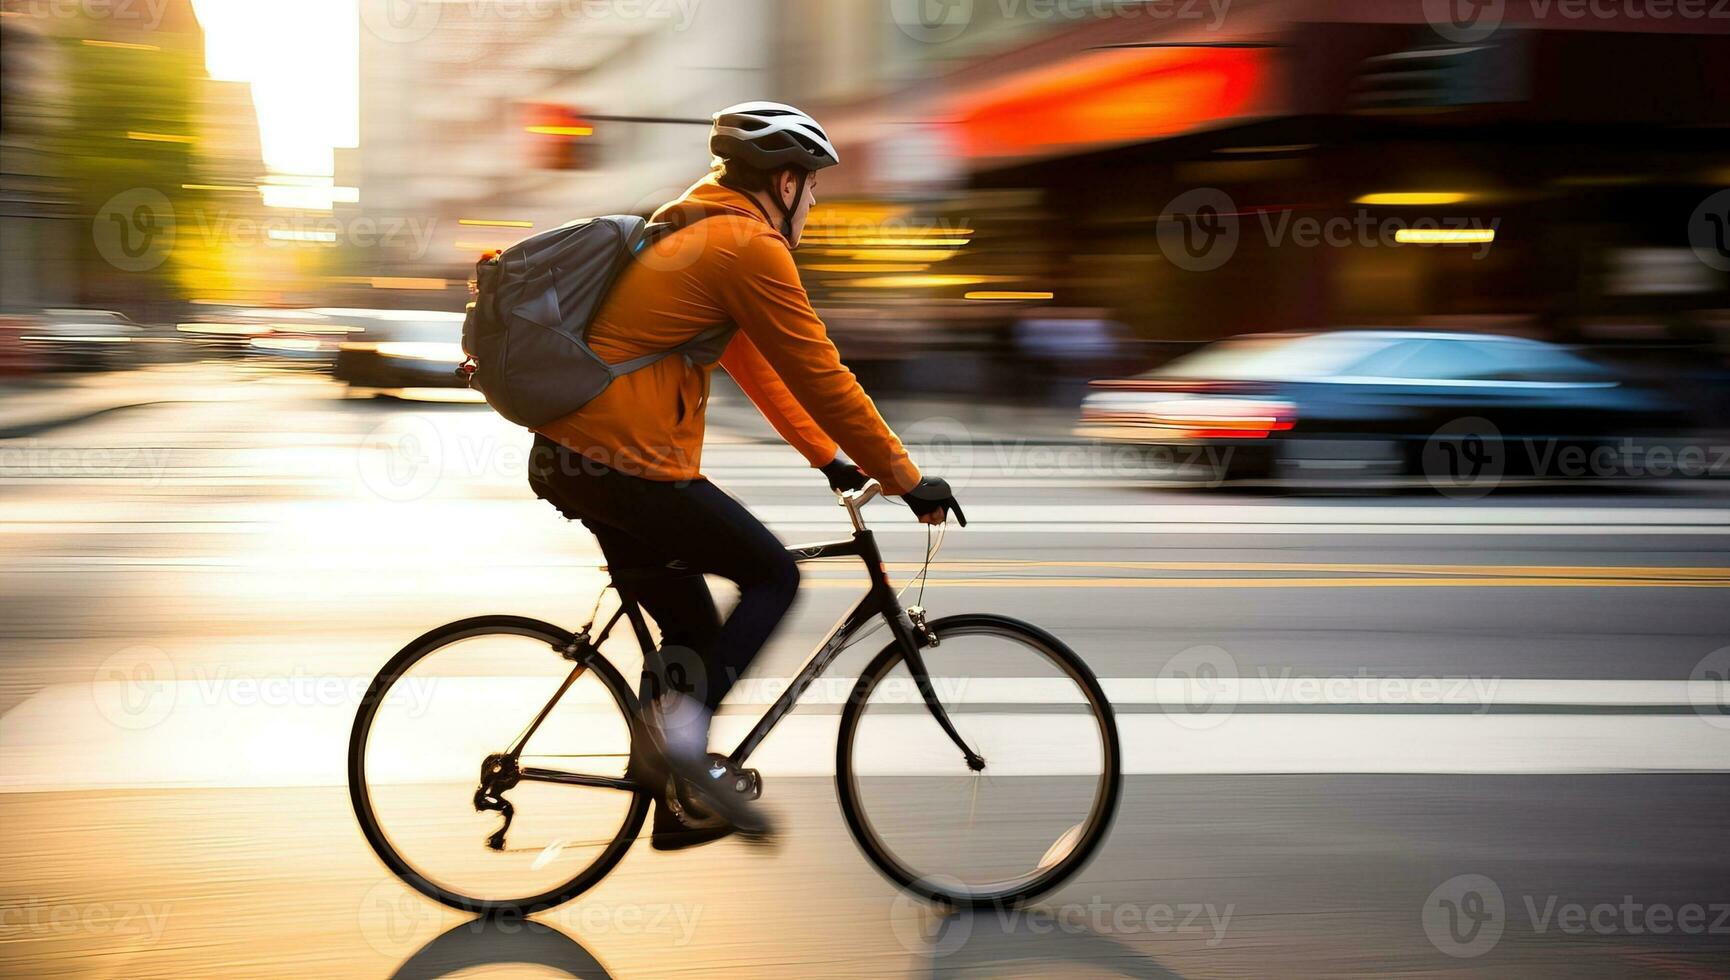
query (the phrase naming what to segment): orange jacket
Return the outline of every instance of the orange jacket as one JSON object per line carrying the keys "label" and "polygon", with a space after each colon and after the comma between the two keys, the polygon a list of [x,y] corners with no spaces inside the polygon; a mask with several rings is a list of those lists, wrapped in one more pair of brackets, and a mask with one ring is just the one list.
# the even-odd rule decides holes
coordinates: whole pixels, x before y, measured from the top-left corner
{"label": "orange jacket", "polygon": [[[836,458],[838,447],[891,493],[904,493],[920,480],[919,471],[839,355],[802,286],[786,240],[747,196],[717,184],[711,174],[655,214],[658,220],[675,208],[698,208],[712,216],[672,233],[650,247],[619,277],[592,323],[588,341],[609,364],[675,346],[720,323],[733,321],[738,327],[720,362],[776,430],[816,468]],[[618,471],[659,481],[682,481],[699,477],[711,365],[693,365],[683,356],[673,356],[619,378],[580,410],[539,429],[546,437]]]}

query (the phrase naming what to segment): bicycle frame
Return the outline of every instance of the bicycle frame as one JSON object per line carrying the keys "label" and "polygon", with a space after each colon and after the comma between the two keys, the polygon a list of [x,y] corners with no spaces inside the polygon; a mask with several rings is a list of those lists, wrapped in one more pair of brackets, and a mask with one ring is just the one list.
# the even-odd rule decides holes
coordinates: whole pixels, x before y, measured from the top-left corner
{"label": "bicycle frame", "polygon": [[[858,492],[840,495],[854,528],[851,538],[788,547],[787,551],[799,563],[842,557],[859,557],[869,576],[869,590],[820,643],[794,679],[728,756],[734,766],[741,766],[845,648],[849,640],[874,617],[881,616],[887,624],[924,701],[936,721],[961,752],[971,771],[982,771],[986,762],[963,740],[937,696],[920,651],[928,642],[914,627],[887,576],[873,533],[865,526],[859,510],[882,491],[874,480]],[[505,757],[514,760],[569,687],[586,670],[586,657],[598,655],[599,646],[621,618],[628,618],[646,659],[657,649],[640,606],[631,595],[631,583],[652,578],[652,573],[616,572],[613,584],[620,596],[621,606],[593,638],[584,629],[564,652],[577,666]],[[520,779],[619,788],[636,788],[630,781],[537,768],[515,770]]]}

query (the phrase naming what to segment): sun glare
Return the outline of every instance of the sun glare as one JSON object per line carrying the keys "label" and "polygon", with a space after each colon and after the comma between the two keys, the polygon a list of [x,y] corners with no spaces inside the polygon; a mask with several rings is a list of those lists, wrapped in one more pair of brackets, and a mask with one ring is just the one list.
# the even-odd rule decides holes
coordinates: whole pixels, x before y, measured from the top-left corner
{"label": "sun glare", "polygon": [[333,147],[354,147],[358,140],[358,0],[297,0],[292,4],[261,3],[257,0],[194,0],[196,12],[207,36],[207,68],[214,78],[251,82],[259,119],[264,161],[270,173],[327,177],[333,174]]}

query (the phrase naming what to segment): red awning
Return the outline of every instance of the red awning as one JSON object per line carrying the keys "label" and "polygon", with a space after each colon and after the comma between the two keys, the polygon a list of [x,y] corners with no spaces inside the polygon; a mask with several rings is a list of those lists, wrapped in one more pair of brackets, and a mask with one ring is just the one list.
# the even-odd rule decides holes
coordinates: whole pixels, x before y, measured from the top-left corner
{"label": "red awning", "polygon": [[1058,64],[1026,72],[952,100],[943,115],[953,123],[955,143],[964,157],[974,162],[1041,157],[1162,138],[1279,111],[1275,94],[1269,91],[1274,74],[1271,48],[1133,48],[1093,51]]}

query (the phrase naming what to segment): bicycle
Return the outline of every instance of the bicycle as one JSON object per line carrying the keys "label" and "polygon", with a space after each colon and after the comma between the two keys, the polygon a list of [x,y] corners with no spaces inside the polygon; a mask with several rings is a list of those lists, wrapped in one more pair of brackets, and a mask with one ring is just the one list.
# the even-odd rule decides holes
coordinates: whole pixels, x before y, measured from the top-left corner
{"label": "bicycle", "polygon": [[[798,562],[857,557],[869,574],[869,591],[837,624],[728,756],[713,756],[716,775],[735,778],[738,790],[759,795],[763,777],[744,764],[845,648],[886,624],[892,639],[865,667],[842,704],[835,753],[836,790],[848,830],[868,859],[894,884],[926,900],[956,907],[1008,906],[1045,894],[1082,869],[1107,834],[1121,786],[1120,751],[1112,709],[1096,677],[1073,651],[1039,627],[994,614],[963,614],[927,621],[922,605],[903,608],[861,511],[882,489],[874,481],[858,492],[839,494],[854,529],[850,538],[788,548]],[[535,619],[497,615],[462,619],[424,634],[395,655],[370,684],[354,721],[347,762],[352,805],[367,840],[389,869],[419,892],[446,905],[475,913],[533,912],[570,900],[607,876],[637,839],[651,800],[678,797],[634,780],[627,768],[632,744],[644,735],[637,696],[600,647],[621,619],[627,620],[646,659],[656,650],[642,611],[631,598],[632,577],[612,575],[620,606],[596,633],[603,593],[588,624],[574,633]],[[506,701],[553,692],[523,729],[501,710]],[[435,654],[461,650],[480,654],[466,669],[450,659],[420,674]],[[432,722],[432,735],[398,734],[399,722]],[[979,813],[979,795],[1006,789],[1011,796]],[[581,818],[600,833],[572,838],[562,830]],[[940,531],[918,575],[920,590],[942,540]],[[1045,675],[1020,676],[1029,666],[1007,658],[1025,654]],[[954,790],[959,780],[968,801],[964,828]],[[507,837],[531,839],[530,846],[509,847]],[[429,869],[434,857],[453,866]]]}

